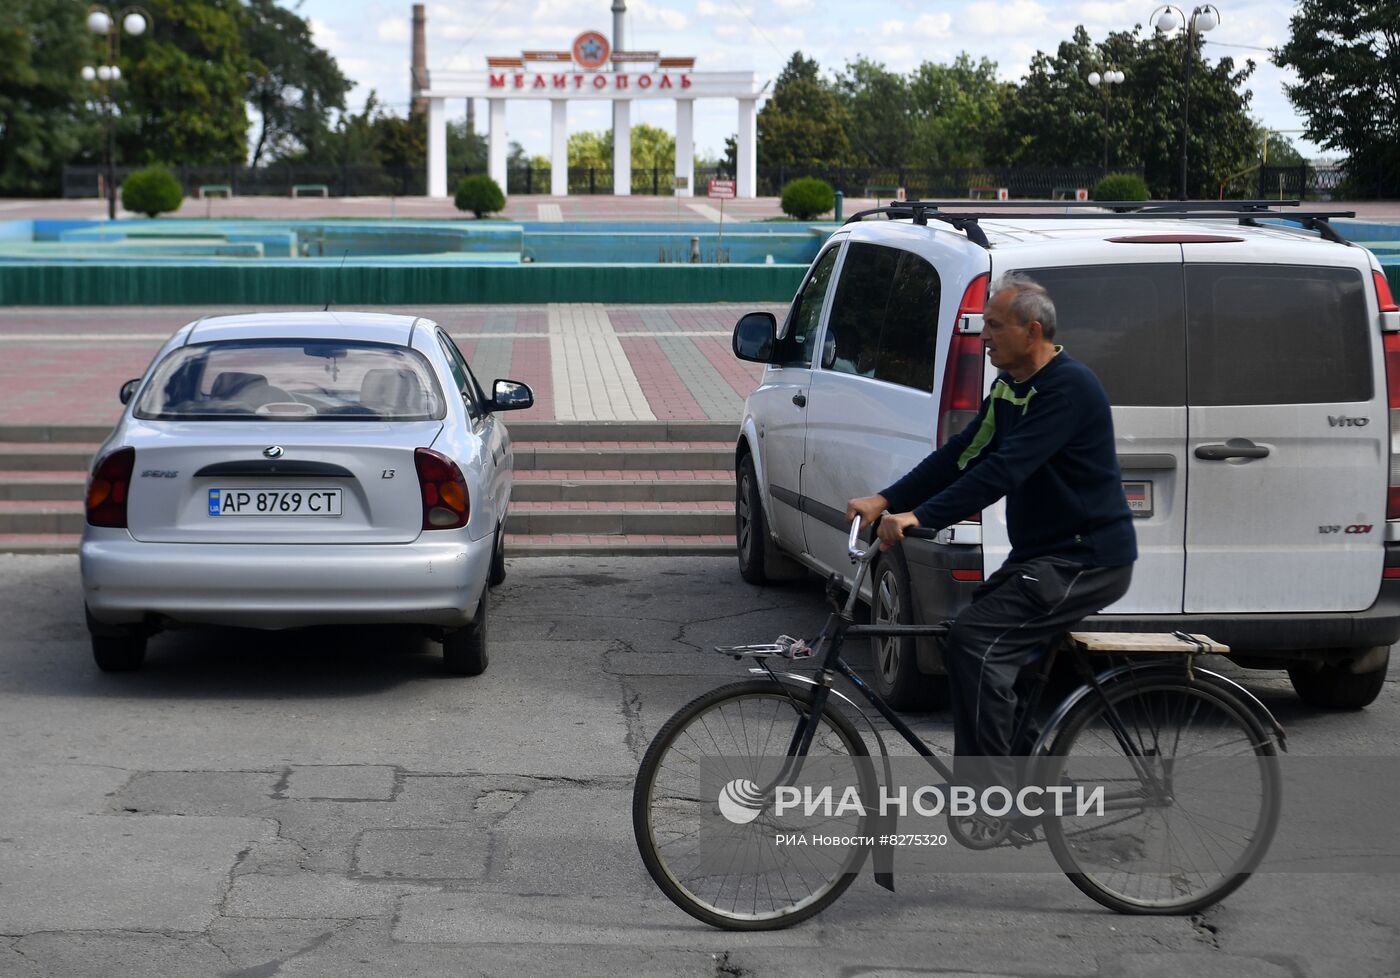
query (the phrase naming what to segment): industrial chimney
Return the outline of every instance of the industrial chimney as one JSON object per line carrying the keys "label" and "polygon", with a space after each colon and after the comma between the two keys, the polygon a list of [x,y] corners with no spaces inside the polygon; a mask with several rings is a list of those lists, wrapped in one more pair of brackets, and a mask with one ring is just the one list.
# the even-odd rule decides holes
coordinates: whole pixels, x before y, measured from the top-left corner
{"label": "industrial chimney", "polygon": [[413,7],[411,89],[412,97],[411,110],[415,113],[427,113],[426,100],[421,97],[421,93],[428,88],[426,44],[426,17],[424,4],[416,3]]}

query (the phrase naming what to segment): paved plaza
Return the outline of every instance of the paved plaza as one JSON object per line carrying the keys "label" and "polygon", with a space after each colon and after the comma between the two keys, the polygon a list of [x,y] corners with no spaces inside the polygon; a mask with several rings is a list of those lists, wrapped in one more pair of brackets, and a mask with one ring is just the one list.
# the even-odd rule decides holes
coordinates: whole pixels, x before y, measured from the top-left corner
{"label": "paved plaza", "polygon": [[[442,325],[457,341],[484,387],[501,377],[529,383],[536,395],[536,406],[511,419],[579,421],[707,420],[738,423],[745,397],[757,384],[762,367],[735,360],[729,343],[734,323],[744,312],[762,308],[781,316],[786,307],[772,304],[620,305],[586,303],[513,306],[336,307],[422,315]],[[116,394],[123,381],[141,375],[164,340],[179,327],[202,316],[256,311],[255,307],[198,308],[184,307],[11,307],[0,308],[0,417],[10,424],[114,424],[121,410]]]}

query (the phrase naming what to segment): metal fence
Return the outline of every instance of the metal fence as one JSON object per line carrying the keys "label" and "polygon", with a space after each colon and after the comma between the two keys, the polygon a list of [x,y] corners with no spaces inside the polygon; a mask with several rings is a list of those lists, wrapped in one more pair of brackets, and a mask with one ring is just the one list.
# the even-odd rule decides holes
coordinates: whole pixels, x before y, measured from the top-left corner
{"label": "metal fence", "polygon": [[1258,193],[1260,198],[1269,199],[1359,200],[1372,199],[1393,199],[1400,196],[1400,173],[1379,168],[1351,168],[1344,165],[1311,166],[1303,164],[1290,166],[1263,166],[1258,173]]}
{"label": "metal fence", "polygon": [[[939,169],[819,168],[775,167],[757,169],[757,194],[777,197],[788,182],[799,177],[818,177],[849,197],[891,197],[902,187],[909,198],[966,198],[1005,189],[1010,197],[1047,199],[1091,188],[1105,173],[1098,167],[1029,168],[1021,167],[987,167]],[[310,193],[323,186],[328,196],[416,196],[426,194],[425,167],[326,166],[275,164],[254,168],[244,166],[170,167],[188,196],[196,196],[204,188],[227,186],[234,195],[291,195],[298,186]],[[63,168],[62,191],[65,198],[98,198],[105,168],[91,165],[68,165]],[[508,167],[506,192],[513,195],[549,194],[551,187],[551,167],[525,165]],[[612,168],[570,167],[567,191],[573,195],[614,193]],[[673,196],[673,175],[668,168],[633,168],[630,189],[633,195]],[[733,171],[720,167],[695,167],[692,193],[702,197],[711,178],[733,179]],[[449,172],[449,193],[459,179],[470,171],[460,169]],[[119,184],[137,167],[117,167],[116,172]]]}

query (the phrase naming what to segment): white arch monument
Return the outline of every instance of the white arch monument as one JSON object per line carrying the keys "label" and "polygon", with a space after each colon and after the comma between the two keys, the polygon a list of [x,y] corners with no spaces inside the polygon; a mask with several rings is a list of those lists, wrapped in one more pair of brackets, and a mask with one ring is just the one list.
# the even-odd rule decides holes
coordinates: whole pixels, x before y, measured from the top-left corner
{"label": "white arch monument", "polygon": [[695,72],[693,58],[663,57],[657,52],[613,51],[605,35],[589,30],[576,37],[571,51],[524,51],[520,56],[487,58],[487,71],[428,71],[425,88],[414,94],[427,104],[428,136],[427,193],[431,198],[448,196],[445,101],[450,98],[486,98],[489,107],[488,170],[491,177],[505,190],[507,151],[504,120],[508,101],[519,99],[549,100],[552,108],[551,195],[567,196],[568,103],[577,99],[613,101],[614,108],[614,195],[631,194],[630,105],[639,99],[672,99],[676,109],[675,193],[679,196],[694,195],[694,101],[698,98],[724,98],[738,101],[736,196],[749,199],[756,195],[756,105],[759,95],[752,72]]}

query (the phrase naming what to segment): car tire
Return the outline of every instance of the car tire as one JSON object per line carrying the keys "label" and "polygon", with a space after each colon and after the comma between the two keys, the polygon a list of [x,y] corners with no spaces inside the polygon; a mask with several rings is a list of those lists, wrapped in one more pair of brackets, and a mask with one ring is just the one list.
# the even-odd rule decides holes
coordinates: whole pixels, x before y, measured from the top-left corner
{"label": "car tire", "polygon": [[[1323,708],[1352,710],[1364,708],[1376,700],[1384,685],[1390,656],[1388,647],[1383,646],[1372,649],[1358,649],[1355,656],[1338,661],[1292,666],[1288,671],[1291,683],[1301,699],[1309,705]],[[1359,671],[1354,667],[1363,663],[1366,668]]]}
{"label": "car tire", "polygon": [[493,587],[503,583],[506,577],[504,523],[496,529],[493,546],[493,550],[488,579],[489,585]]}
{"label": "car tire", "polygon": [[[917,640],[912,636],[871,638],[873,678],[872,686],[892,707],[903,710],[928,709],[946,699],[947,676],[927,676],[918,667]],[[871,624],[916,624],[908,570],[901,549],[895,548],[882,553],[877,559],[871,579],[872,590],[869,616]]]}
{"label": "car tire", "polygon": [[752,456],[746,455],[740,460],[736,476],[735,537],[741,578],[750,584],[761,585],[805,576],[805,569],[794,561],[782,555],[772,543],[764,514],[761,495]]}
{"label": "car tire", "polygon": [[445,668],[450,674],[473,676],[482,674],[486,669],[489,661],[487,645],[488,589],[483,589],[473,622],[469,625],[446,634],[443,639],[443,655]]}
{"label": "car tire", "polygon": [[105,672],[129,672],[138,670],[143,665],[147,646],[147,635],[145,629],[138,626],[108,625],[96,621],[85,606],[85,617],[90,636],[94,660],[99,669]]}

